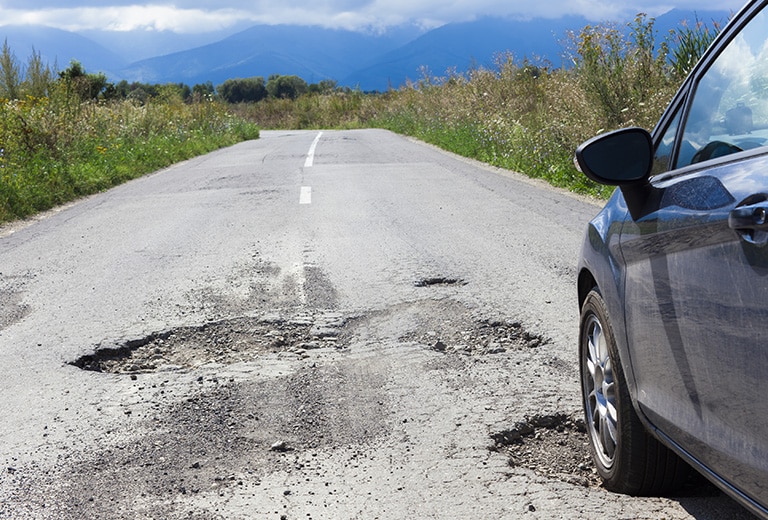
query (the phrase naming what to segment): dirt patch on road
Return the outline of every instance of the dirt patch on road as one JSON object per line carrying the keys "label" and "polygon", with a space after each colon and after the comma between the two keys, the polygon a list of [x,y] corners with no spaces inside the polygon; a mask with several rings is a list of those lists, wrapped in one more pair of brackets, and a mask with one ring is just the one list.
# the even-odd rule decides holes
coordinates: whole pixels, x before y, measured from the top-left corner
{"label": "dirt patch on road", "polygon": [[125,341],[113,347],[98,346],[94,353],[80,357],[71,364],[85,370],[114,373],[136,373],[188,369],[211,364],[228,364],[251,361],[269,352],[293,351],[299,354],[303,351],[327,347],[341,347],[339,337],[347,319],[336,312],[321,312],[285,318],[276,316],[260,318],[245,317],[209,323],[195,327],[184,327],[151,334],[143,338]]}
{"label": "dirt patch on road", "polygon": [[520,321],[487,318],[474,316],[472,312],[460,303],[450,300],[435,300],[420,303],[420,313],[417,317],[417,323],[414,329],[398,338],[404,342],[413,341],[439,352],[478,355],[497,354],[513,350],[532,349],[548,344],[550,340],[544,336],[528,331]]}
{"label": "dirt patch on road", "polygon": [[[585,424],[583,418],[561,413],[548,415],[536,415],[516,423],[510,428],[491,434],[492,444],[490,449],[507,455],[510,467],[532,470],[539,475],[551,479],[558,480],[577,486],[599,488],[602,483],[591,458]],[[713,497],[722,493],[697,472],[691,471],[690,476],[673,495],[680,497]]]}
{"label": "dirt patch on road", "polygon": [[507,454],[510,466],[529,469],[545,477],[558,479],[571,484],[586,487],[600,485],[600,480],[595,470],[589,453],[588,442],[584,421],[564,414],[557,413],[550,415],[539,415],[527,418],[508,429],[491,434],[494,443],[491,449]]}
{"label": "dirt patch on road", "polygon": [[[46,511],[49,518],[225,518],[212,511],[198,509],[193,504],[196,496],[208,498],[259,487],[263,478],[277,472],[287,475],[298,473],[314,479],[326,478],[312,466],[313,457],[323,450],[340,449],[346,453],[375,450],[377,443],[389,433],[387,401],[374,390],[383,384],[378,375],[359,370],[354,363],[339,366],[317,367],[307,363],[291,374],[273,380],[237,382],[210,377],[200,378],[199,389],[180,401],[169,391],[171,384],[149,384],[159,378],[153,374],[137,374],[135,403],[126,418],[134,435],[126,439],[124,429],[107,432],[102,439],[83,450],[68,450],[60,456],[57,464],[42,475],[33,468],[18,467],[10,477],[16,482],[14,501],[27,504],[33,509]],[[39,474],[35,479],[27,478],[30,471]]]}
{"label": "dirt patch on road", "polygon": [[6,277],[0,272],[0,330],[1,330],[23,319],[28,313],[30,309],[27,305],[23,303],[23,287],[28,277]]}

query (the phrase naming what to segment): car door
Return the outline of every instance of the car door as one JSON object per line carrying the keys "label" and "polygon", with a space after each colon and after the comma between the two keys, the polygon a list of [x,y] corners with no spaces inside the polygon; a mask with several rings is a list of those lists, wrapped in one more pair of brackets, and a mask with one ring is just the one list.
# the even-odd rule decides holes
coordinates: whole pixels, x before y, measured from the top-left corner
{"label": "car door", "polygon": [[768,12],[757,10],[757,14],[729,41],[720,43],[721,50],[690,83],[689,91],[678,97],[667,127],[661,129],[656,158],[663,172],[651,179],[656,192],[651,206],[639,219],[626,221],[620,241],[625,265],[625,312],[627,337],[638,402],[644,414],[663,434],[727,481],[739,481],[742,491],[766,505],[768,489],[768,283],[768,161]]}

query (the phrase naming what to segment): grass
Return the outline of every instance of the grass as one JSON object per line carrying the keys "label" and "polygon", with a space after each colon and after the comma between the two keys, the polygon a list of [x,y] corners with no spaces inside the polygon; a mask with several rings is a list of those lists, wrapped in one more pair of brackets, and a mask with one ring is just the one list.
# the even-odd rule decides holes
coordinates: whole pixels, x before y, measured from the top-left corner
{"label": "grass", "polygon": [[38,98],[27,96],[23,99],[0,100],[0,222],[22,218],[77,198],[100,191],[180,161],[247,139],[258,138],[259,130],[254,124],[233,116],[224,105],[210,100],[189,104],[176,100],[165,100],[140,104],[130,101],[109,102],[83,101],[69,93],[54,89],[51,95]]}

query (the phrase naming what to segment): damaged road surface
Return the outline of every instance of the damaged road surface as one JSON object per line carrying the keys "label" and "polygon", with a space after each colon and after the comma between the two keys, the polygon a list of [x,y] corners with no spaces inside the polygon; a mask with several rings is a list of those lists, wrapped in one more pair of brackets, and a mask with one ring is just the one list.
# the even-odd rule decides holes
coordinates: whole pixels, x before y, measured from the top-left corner
{"label": "damaged road surface", "polygon": [[504,171],[494,170],[381,130],[322,132],[310,162],[305,159],[318,132],[264,132],[262,138],[197,158],[29,221],[0,228],[0,519],[217,519],[588,518],[749,519],[746,511],[696,478],[675,498],[634,498],[602,490],[590,461],[581,417],[576,354],[575,261],[582,231],[598,206]]}

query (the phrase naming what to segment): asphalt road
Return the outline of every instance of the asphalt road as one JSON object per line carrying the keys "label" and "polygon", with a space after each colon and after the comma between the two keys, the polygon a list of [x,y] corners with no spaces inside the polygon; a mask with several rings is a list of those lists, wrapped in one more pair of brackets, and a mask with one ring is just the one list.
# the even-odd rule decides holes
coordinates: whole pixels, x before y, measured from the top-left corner
{"label": "asphalt road", "polygon": [[197,158],[39,217],[0,228],[0,518],[360,518],[604,518],[729,519],[750,518],[739,506],[699,481],[672,498],[635,498],[607,493],[595,481],[580,425],[576,356],[575,264],[583,230],[599,206],[508,172],[489,168],[384,131],[262,132],[262,138]]}

